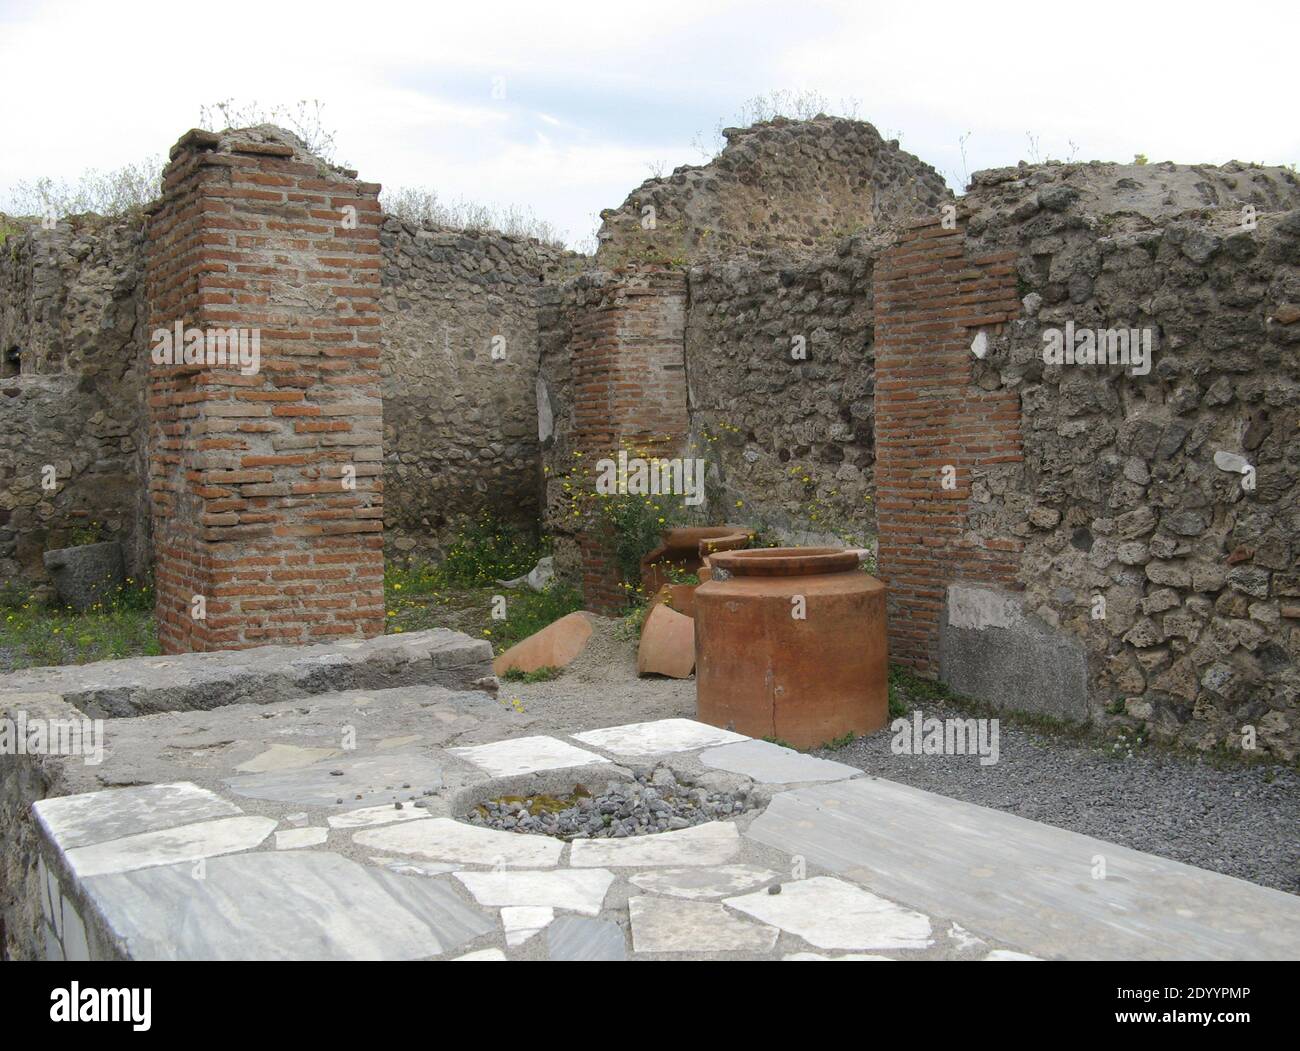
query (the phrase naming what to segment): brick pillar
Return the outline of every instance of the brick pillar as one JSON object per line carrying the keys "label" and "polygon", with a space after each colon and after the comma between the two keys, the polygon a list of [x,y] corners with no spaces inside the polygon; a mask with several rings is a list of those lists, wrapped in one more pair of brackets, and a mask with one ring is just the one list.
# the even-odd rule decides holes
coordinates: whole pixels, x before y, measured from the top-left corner
{"label": "brick pillar", "polygon": [[[682,270],[654,269],[616,271],[613,281],[574,313],[571,342],[573,389],[574,444],[591,468],[599,458],[616,457],[620,447],[631,446],[646,456],[681,456],[689,431],[684,345],[685,329],[686,278]],[[619,612],[627,602],[608,530],[596,519],[586,521],[577,538],[583,561],[583,593],[587,609],[608,613]],[[593,474],[577,483],[595,487]]]}
{"label": "brick pillar", "polygon": [[[165,653],[381,635],[384,626],[381,469],[382,413],[379,385],[379,186],[329,166],[261,129],[217,135],[192,130],[173,148],[164,177],[164,194],[149,218],[146,277],[149,324],[149,455],[158,629]],[[202,360],[167,357],[158,336],[177,324],[205,335]],[[219,358],[230,329],[244,330],[246,352],[257,335],[260,359],[255,370]],[[195,595],[206,603],[206,619],[193,617]]]}
{"label": "brick pillar", "polygon": [[[1013,390],[984,390],[972,381],[977,359],[970,346],[981,328],[993,335],[1019,312],[1012,251],[969,258],[962,228],[945,230],[938,219],[916,225],[885,253],[875,269],[875,416],[879,573],[888,586],[890,658],[930,677],[937,675],[939,627],[949,583],[963,581],[1014,587],[1020,540],[977,535],[968,523],[972,480],[993,465],[1021,461],[1019,397]],[[955,488],[943,488],[944,467],[953,467]]]}

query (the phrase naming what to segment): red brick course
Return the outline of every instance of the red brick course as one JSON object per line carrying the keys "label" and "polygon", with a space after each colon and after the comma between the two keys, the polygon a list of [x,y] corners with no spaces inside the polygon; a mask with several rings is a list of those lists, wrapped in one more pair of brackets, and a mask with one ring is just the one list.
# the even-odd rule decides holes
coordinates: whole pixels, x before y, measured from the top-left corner
{"label": "red brick course", "polygon": [[[968,257],[962,227],[947,231],[938,218],[915,226],[884,254],[875,269],[875,429],[879,572],[889,589],[888,617],[891,658],[926,676],[937,675],[939,628],[948,585],[959,580],[1014,588],[1020,540],[978,536],[967,525],[972,481],[985,467],[1022,460],[1019,397],[1014,391],[985,391],[971,381],[975,358],[969,346],[981,327],[992,330],[1019,315],[1013,252]],[[955,489],[942,488],[943,467],[955,469]]]}
{"label": "red brick course", "polygon": [[[650,268],[616,272],[617,280],[598,297],[575,310],[572,331],[574,444],[591,466],[600,458],[616,456],[620,448],[636,449],[638,455],[681,456],[689,430],[684,352],[686,277],[681,270]],[[597,519],[590,517],[577,537],[583,560],[582,588],[587,609],[614,614],[627,603],[609,530]],[[573,481],[594,491],[594,476]]]}
{"label": "red brick course", "polygon": [[[164,196],[149,217],[146,269],[149,334],[181,322],[187,328],[260,329],[260,371],[246,377],[235,367],[149,363],[149,451],[158,629],[165,653],[379,635],[384,631],[381,419],[379,384],[379,185],[350,178],[275,143],[222,143],[211,133],[191,132],[174,147],[164,177]],[[191,616],[194,596],[206,600],[206,620]],[[355,225],[344,221],[346,207],[355,209]]]}

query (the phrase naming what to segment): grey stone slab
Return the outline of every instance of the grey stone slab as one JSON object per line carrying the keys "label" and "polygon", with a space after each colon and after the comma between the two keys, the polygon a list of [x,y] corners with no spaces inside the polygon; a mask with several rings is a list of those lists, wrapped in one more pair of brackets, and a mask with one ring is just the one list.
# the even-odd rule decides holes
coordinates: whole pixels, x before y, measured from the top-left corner
{"label": "grey stone slab", "polygon": [[957,692],[1008,709],[1049,714],[1058,718],[1086,721],[1090,712],[1086,654],[1080,640],[1021,609],[1019,596],[987,588],[953,585],[948,590],[946,615],[941,619],[939,645],[940,678]]}
{"label": "grey stone slab", "polygon": [[109,928],[123,941],[131,958],[145,960],[410,960],[448,953],[497,928],[495,918],[469,905],[444,881],[399,876],[326,852],[282,852],[239,855],[208,860],[203,878],[195,879],[188,864],[90,878],[85,884]]}
{"label": "grey stone slab", "polygon": [[766,741],[749,740],[706,750],[699,755],[700,762],[707,767],[745,775],[758,782],[779,784],[841,780],[862,774],[858,768],[804,754]]}
{"label": "grey stone slab", "polygon": [[[306,767],[240,775],[225,780],[231,791],[241,796],[311,806],[335,806],[340,798],[349,807],[366,806],[407,800],[427,790],[436,790],[444,786],[443,765],[435,759],[412,753],[389,753],[376,755],[359,755],[335,758]],[[338,776],[331,771],[342,771]]]}
{"label": "grey stone slab", "polygon": [[[779,793],[744,834],[757,842],[786,851],[862,885],[884,897],[932,915],[948,917],[976,935],[1040,957],[1090,959],[1300,959],[1300,898],[1075,833],[880,779],[859,779]],[[1105,879],[1093,879],[1098,857],[1105,860]]]}
{"label": "grey stone slab", "polygon": [[150,831],[240,814],[240,808],[212,792],[187,781],[117,789],[45,799],[33,804],[33,812],[49,837],[65,850]]}
{"label": "grey stone slab", "polygon": [[546,927],[547,959],[555,961],[623,961],[628,958],[624,933],[621,927],[612,921],[562,915]]}
{"label": "grey stone slab", "polygon": [[133,716],[165,711],[206,710],[230,704],[251,703],[263,704],[333,691],[431,685],[462,689],[491,674],[492,650],[488,641],[441,628],[424,631],[302,646],[267,646],[235,651],[177,654],[28,669],[4,676],[0,689],[0,703],[9,694],[41,692],[60,695],[65,701],[95,717]]}

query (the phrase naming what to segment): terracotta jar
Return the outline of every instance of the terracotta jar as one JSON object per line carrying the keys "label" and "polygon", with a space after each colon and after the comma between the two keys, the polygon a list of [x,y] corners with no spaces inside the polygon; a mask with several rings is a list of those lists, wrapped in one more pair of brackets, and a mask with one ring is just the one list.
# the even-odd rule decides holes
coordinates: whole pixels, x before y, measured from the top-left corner
{"label": "terracotta jar", "polygon": [[644,594],[652,595],[669,582],[671,571],[690,574],[697,573],[703,563],[705,544],[717,544],[719,550],[745,546],[753,536],[753,530],[724,526],[712,527],[675,527],[661,531],[661,544],[641,559],[641,577]]}
{"label": "terracotta jar", "polygon": [[757,738],[768,738],[799,748],[818,747],[847,734],[862,735],[882,728],[888,720],[888,686],[885,585],[860,570],[857,552],[832,548],[775,548],[721,552],[709,556],[714,578],[697,587],[694,598],[698,719]]}

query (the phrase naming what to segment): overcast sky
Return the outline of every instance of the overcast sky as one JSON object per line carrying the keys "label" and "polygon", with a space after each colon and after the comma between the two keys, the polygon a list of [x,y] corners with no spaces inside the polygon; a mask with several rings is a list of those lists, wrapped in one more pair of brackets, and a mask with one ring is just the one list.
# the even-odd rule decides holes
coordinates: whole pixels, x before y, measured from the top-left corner
{"label": "overcast sky", "polygon": [[[432,187],[443,197],[530,209],[578,241],[593,232],[599,209],[616,205],[660,163],[665,170],[702,159],[692,140],[711,139],[719,119],[730,124],[748,98],[778,89],[820,92],[836,108],[856,102],[857,114],[940,170],[959,191],[965,172],[1031,159],[1031,132],[1040,156],[1192,162],[1300,163],[1300,84],[1295,55],[1300,5],[1290,2],[1058,3],[1046,0],[967,3],[669,0],[632,4],[562,0],[441,2],[226,0],[220,4],[119,0],[0,0],[0,209],[13,182],[43,175],[71,179],[87,167],[113,168],[165,150],[199,120],[200,105],[227,98],[271,104],[320,99],[340,156],[375,182]],[[964,168],[958,140],[969,132]]]}

